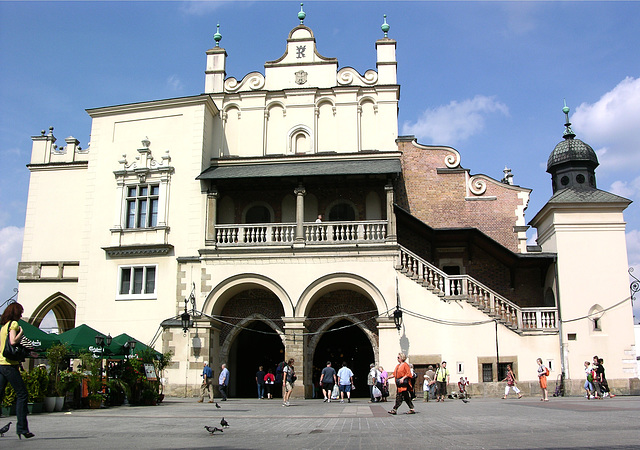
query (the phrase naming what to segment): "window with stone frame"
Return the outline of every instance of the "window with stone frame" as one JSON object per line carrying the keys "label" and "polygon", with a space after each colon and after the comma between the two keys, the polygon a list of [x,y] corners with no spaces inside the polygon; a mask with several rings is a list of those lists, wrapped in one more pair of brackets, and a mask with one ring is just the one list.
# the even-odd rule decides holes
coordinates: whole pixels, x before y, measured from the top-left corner
{"label": "window with stone frame", "polygon": [[120,266],[118,272],[119,272],[118,281],[118,290],[117,299],[152,299],[157,298],[156,288],[157,272],[157,265],[134,265],[130,266]]}
{"label": "window with stone frame", "polygon": [[156,227],[158,223],[158,218],[159,198],[160,188],[159,184],[139,184],[131,186],[127,186],[126,213],[125,224],[125,228],[129,229],[134,228],[147,228]]}

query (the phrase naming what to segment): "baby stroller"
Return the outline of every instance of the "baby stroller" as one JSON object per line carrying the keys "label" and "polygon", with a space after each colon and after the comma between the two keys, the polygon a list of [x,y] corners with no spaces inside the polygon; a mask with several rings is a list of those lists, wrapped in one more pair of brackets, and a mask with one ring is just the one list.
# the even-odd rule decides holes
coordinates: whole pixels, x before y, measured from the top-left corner
{"label": "baby stroller", "polygon": [[560,396],[564,397],[565,393],[564,382],[564,374],[562,373],[558,375],[556,382],[555,392],[553,393],[553,397],[560,397]]}

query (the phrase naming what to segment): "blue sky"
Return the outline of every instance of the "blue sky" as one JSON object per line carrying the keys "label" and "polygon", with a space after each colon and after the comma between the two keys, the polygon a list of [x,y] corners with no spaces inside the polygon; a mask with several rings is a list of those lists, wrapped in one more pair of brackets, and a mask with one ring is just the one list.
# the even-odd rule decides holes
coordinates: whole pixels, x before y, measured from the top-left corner
{"label": "blue sky", "polygon": [[[548,155],[562,138],[564,118],[561,109],[565,98],[570,107],[574,133],[597,151],[600,163],[596,173],[599,187],[635,201],[626,211],[629,263],[640,277],[640,60],[636,47],[640,44],[640,2],[397,2],[305,1],[306,23],[314,32],[320,54],[337,58],[341,67],[350,66],[362,73],[376,66],[375,40],[382,37],[383,13],[388,15],[389,37],[397,40],[398,79],[401,86],[399,134],[415,134],[421,144],[453,145],[462,155],[462,166],[501,180],[505,165],[512,169],[515,184],[533,189],[526,216],[529,221],[551,196],[550,176],[545,172]],[[253,70],[264,72],[264,62],[282,56],[289,31],[298,24],[299,1],[217,2],[79,2],[0,2],[0,155],[3,171],[0,180],[0,303],[13,294],[17,263],[20,257],[29,179],[30,137],[51,126],[60,143],[71,134],[88,146],[91,122],[84,109],[126,103],[201,94],[204,89],[205,50],[212,47],[217,22],[221,24],[222,46],[228,52],[227,75],[240,79]],[[640,300],[635,304],[636,320],[640,319]],[[66,224],[54,224],[64,234]]]}

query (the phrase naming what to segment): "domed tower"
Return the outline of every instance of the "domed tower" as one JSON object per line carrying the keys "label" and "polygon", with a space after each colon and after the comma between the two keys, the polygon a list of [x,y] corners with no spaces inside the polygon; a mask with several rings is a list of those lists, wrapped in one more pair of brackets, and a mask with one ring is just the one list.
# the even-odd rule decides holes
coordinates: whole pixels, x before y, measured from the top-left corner
{"label": "domed tower", "polygon": [[590,146],[579,139],[575,139],[575,135],[571,129],[569,119],[569,113],[570,109],[565,103],[563,110],[566,118],[564,140],[557,144],[549,157],[547,165],[547,172],[551,174],[552,178],[552,186],[554,195],[559,190],[570,187],[579,188],[587,188],[596,189],[596,184],[595,169],[599,164],[596,154]]}
{"label": "domed tower", "polygon": [[607,378],[625,380],[619,385],[629,387],[629,378],[634,376],[634,360],[628,357],[632,352],[635,340],[633,332],[633,316],[628,287],[628,263],[626,245],[624,211],[632,201],[596,187],[595,169],[598,165],[596,154],[590,146],[575,137],[568,119],[569,108],[565,104],[563,111],[566,116],[564,140],[555,146],[549,157],[547,168],[552,177],[553,195],[529,223],[537,230],[537,242],[543,252],[556,254],[556,262],[548,271],[544,284],[545,292],[558,309],[560,321],[561,367],[567,379],[580,379],[583,375],[583,362],[595,355],[607,355]]}

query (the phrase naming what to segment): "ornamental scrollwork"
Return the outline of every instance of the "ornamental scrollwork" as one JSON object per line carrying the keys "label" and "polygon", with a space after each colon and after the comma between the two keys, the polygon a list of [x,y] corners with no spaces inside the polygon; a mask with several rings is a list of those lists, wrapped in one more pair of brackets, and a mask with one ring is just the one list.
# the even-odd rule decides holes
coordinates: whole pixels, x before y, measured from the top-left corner
{"label": "ornamental scrollwork", "polygon": [[378,80],[378,76],[377,72],[371,69],[365,72],[364,76],[360,75],[356,70],[350,67],[347,67],[340,70],[337,75],[337,83],[340,85],[350,85],[354,83],[354,81],[366,85],[372,85],[376,84]]}
{"label": "ornamental scrollwork", "polygon": [[236,92],[242,90],[246,86],[250,90],[259,90],[265,87],[265,78],[261,73],[257,72],[253,72],[248,74],[239,82],[234,78],[232,77],[224,81],[224,86],[225,92]]}
{"label": "ornamental scrollwork", "polygon": [[447,168],[451,169],[459,167],[461,158],[459,153],[456,150],[452,149],[447,149],[451,154],[446,155],[444,161],[445,164]]}
{"label": "ornamental scrollwork", "polygon": [[486,180],[482,178],[474,176],[468,180],[468,187],[471,193],[475,195],[482,195],[486,192],[487,186]]}

